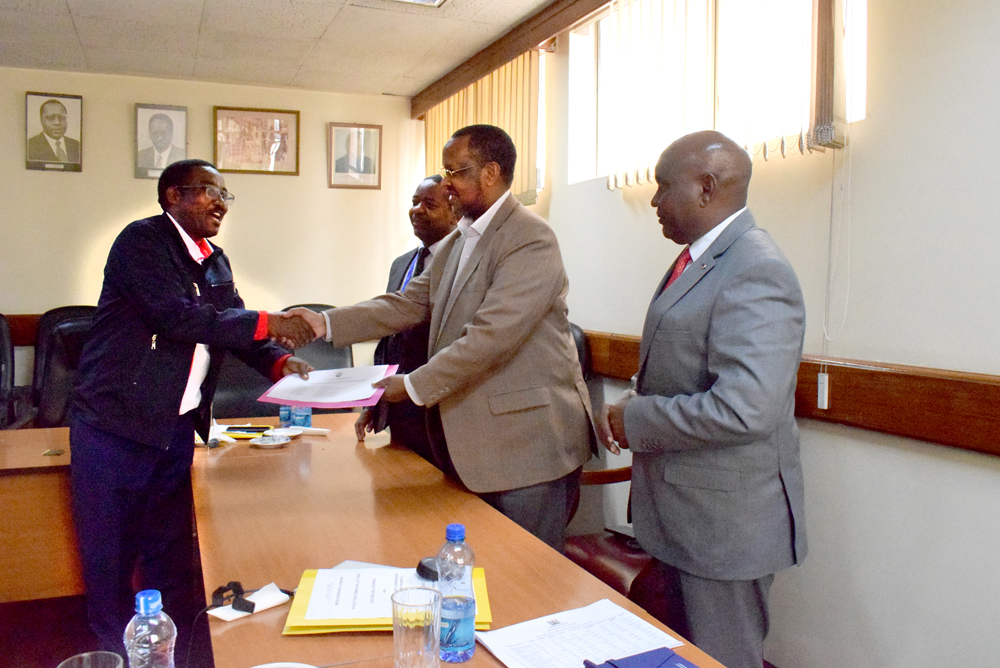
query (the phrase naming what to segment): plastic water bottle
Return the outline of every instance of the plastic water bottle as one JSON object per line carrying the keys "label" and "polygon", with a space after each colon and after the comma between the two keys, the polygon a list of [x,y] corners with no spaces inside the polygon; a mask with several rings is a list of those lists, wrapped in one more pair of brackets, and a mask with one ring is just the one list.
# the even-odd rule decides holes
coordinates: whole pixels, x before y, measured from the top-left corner
{"label": "plastic water bottle", "polygon": [[281,405],[279,410],[280,427],[285,428],[292,426],[292,405]]}
{"label": "plastic water bottle", "polygon": [[476,608],[472,574],[474,563],[474,552],[465,542],[465,527],[461,524],[448,524],[446,531],[446,542],[437,555],[438,585],[442,595],[440,657],[445,662],[454,663],[467,661],[473,656],[475,645],[475,618]]}
{"label": "plastic water bottle", "polygon": [[174,668],[174,646],[177,634],[175,625],[168,615],[162,611],[161,593],[156,590],[143,590],[136,595],[136,613],[127,626],[124,635],[124,643],[128,658],[129,668]]}
{"label": "plastic water bottle", "polygon": [[310,406],[294,406],[292,410],[292,426],[307,427],[311,427],[312,409]]}

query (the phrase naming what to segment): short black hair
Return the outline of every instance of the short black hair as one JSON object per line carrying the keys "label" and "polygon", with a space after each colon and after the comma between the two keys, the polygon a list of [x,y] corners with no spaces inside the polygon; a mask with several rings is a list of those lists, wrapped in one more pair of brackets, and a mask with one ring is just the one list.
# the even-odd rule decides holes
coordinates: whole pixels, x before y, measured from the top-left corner
{"label": "short black hair", "polygon": [[218,171],[215,165],[207,161],[199,159],[187,159],[172,163],[165,168],[159,177],[158,186],[158,199],[160,206],[166,210],[167,203],[166,193],[169,187],[187,185],[192,175],[196,170],[206,168]]}
{"label": "short black hair", "polygon": [[171,117],[166,114],[162,113],[156,113],[151,116],[148,123],[151,127],[153,120],[162,120],[166,121],[172,130],[173,128],[173,123]]}
{"label": "short black hair", "polygon": [[495,162],[500,166],[501,176],[508,187],[512,184],[517,155],[515,146],[510,136],[502,129],[492,125],[479,124],[464,127],[458,130],[452,135],[452,140],[465,136],[469,137],[469,146],[484,163]]}
{"label": "short black hair", "polygon": [[66,106],[60,100],[52,98],[52,99],[47,100],[40,105],[39,110],[40,118],[43,114],[44,107],[50,104],[57,104],[61,106],[66,113],[67,111]]}
{"label": "short black hair", "polygon": [[431,174],[423,179],[423,181],[430,180],[437,184],[441,184],[443,182],[443,178],[441,174]]}

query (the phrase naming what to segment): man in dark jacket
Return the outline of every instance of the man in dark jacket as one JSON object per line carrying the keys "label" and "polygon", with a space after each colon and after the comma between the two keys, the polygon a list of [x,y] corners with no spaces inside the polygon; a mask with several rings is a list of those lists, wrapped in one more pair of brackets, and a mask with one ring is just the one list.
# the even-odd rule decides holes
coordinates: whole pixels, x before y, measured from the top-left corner
{"label": "man in dark jacket", "polygon": [[186,159],[166,167],[157,186],[163,214],[131,223],[119,234],[108,256],[103,287],[89,337],[81,355],[71,427],[73,509],[87,591],[89,620],[102,649],[123,653],[122,634],[134,608],[132,575],[138,565],[142,587],[161,590],[165,610],[178,625],[178,656],[183,657],[200,597],[195,588],[191,476],[195,429],[207,442],[212,400],[223,358],[228,350],[272,380],[294,372],[305,377],[311,367],[271,341],[272,337],[297,346],[312,336],[302,321],[270,317],[268,313],[246,310],[235,288],[229,262],[222,250],[206,241],[217,234],[233,197],[226,191],[223,178],[210,162]]}

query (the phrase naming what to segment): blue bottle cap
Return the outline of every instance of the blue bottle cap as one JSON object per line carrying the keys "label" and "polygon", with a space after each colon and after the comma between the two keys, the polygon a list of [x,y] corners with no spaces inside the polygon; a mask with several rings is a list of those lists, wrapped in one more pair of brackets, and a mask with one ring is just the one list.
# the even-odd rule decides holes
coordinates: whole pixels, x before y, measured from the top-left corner
{"label": "blue bottle cap", "polygon": [[446,540],[451,541],[464,541],[466,533],[464,524],[455,523],[447,525],[446,530]]}
{"label": "blue bottle cap", "polygon": [[159,613],[162,609],[162,601],[160,592],[157,590],[145,590],[137,593],[135,608],[136,613],[144,615],[151,615]]}

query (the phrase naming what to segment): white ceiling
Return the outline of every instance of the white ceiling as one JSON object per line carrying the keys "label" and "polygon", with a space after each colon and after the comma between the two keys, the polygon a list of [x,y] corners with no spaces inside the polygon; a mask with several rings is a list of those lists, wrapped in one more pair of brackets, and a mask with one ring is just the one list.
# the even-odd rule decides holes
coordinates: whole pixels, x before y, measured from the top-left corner
{"label": "white ceiling", "polygon": [[552,0],[446,0],[441,7],[433,8],[385,0],[0,0],[0,66],[119,74],[290,87],[350,93],[389,94],[411,97],[546,5]]}

